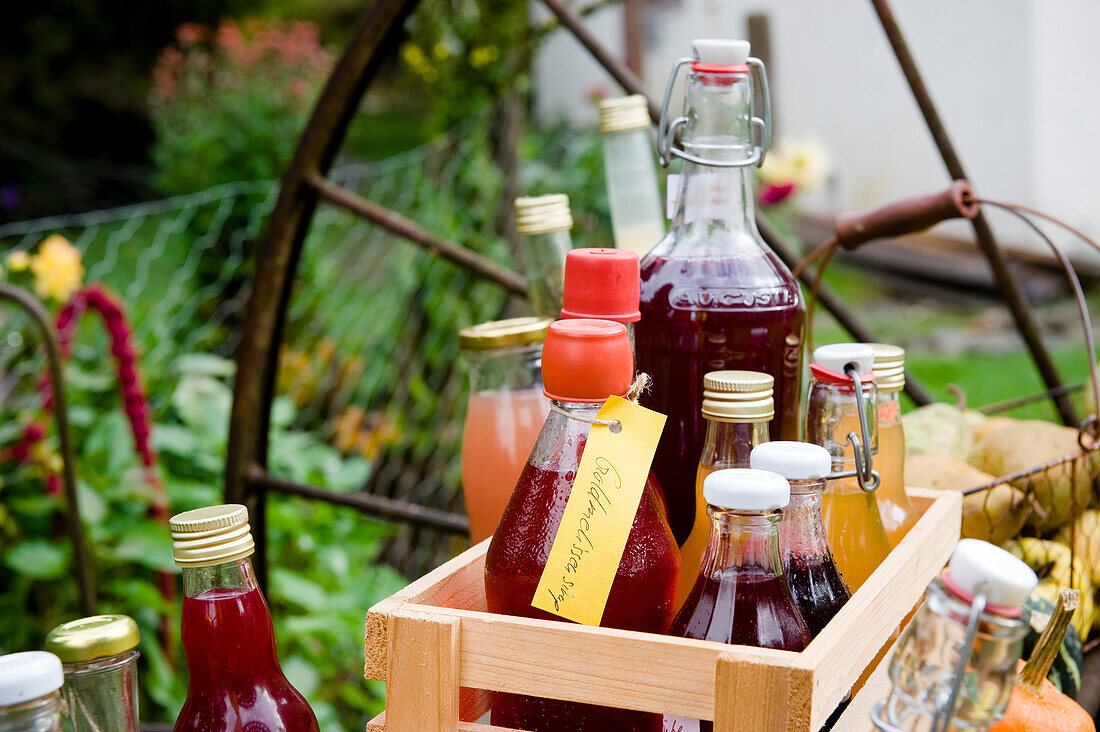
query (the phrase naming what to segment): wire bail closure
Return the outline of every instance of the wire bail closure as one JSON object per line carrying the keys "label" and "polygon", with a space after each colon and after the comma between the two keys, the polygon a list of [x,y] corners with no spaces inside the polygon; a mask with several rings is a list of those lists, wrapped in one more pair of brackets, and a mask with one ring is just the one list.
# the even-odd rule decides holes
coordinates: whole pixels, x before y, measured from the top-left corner
{"label": "wire bail closure", "polygon": [[[667,168],[673,156],[698,164],[714,167],[742,167],[751,166],[760,167],[771,144],[772,113],[769,86],[765,66],[759,58],[749,57],[746,62],[755,88],[759,90],[763,107],[761,116],[752,115],[751,119],[752,151],[748,158],[735,161],[710,159],[697,156],[674,145],[676,130],[690,120],[685,114],[669,120],[669,105],[676,80],[682,67],[699,62],[699,57],[682,57],[676,61],[670,74],[661,106],[658,127],[658,153],[661,166]],[[755,112],[755,94],[752,105]]]}
{"label": "wire bail closure", "polygon": [[[978,623],[987,605],[986,595],[979,589],[973,599],[964,637],[958,659],[953,670],[951,685],[946,694],[939,693],[929,732],[949,732],[958,698],[973,652]],[[886,698],[876,703],[871,712],[871,719],[876,728],[885,732],[906,732],[893,724],[886,716]]]}
{"label": "wire bail closure", "polygon": [[870,431],[866,413],[866,402],[862,387],[861,376],[853,364],[847,364],[844,369],[845,374],[853,379],[856,403],[860,425],[860,436],[851,431],[847,436],[848,442],[852,447],[856,468],[852,470],[831,473],[825,478],[828,480],[855,477],[861,489],[866,492],[874,492],[881,483],[881,476],[873,467],[873,455],[871,451]]}

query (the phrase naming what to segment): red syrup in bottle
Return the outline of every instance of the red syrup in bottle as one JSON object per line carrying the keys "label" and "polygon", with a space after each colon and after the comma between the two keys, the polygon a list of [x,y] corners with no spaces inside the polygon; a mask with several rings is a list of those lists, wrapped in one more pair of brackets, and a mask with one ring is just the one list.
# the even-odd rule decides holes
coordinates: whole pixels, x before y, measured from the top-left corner
{"label": "red syrup in bottle", "polygon": [[[487,607],[490,612],[525,617],[562,621],[559,617],[530,606],[559,527],[591,425],[608,394],[625,394],[634,368],[625,327],[615,322],[579,319],[555,322],[551,327],[543,354],[544,385],[555,409],[551,411],[486,553],[485,576]],[[680,559],[651,475],[645,486],[600,624],[605,627],[660,633],[666,632],[672,617]],[[537,732],[658,732],[661,728],[661,715],[498,692],[493,693],[491,724]],[[585,388],[573,383],[594,372],[581,363],[598,364],[597,371],[621,371],[612,382]],[[621,339],[615,358],[601,357],[600,348],[590,349],[585,340],[596,337]],[[570,340],[573,347],[566,358],[553,350],[560,339]]]}

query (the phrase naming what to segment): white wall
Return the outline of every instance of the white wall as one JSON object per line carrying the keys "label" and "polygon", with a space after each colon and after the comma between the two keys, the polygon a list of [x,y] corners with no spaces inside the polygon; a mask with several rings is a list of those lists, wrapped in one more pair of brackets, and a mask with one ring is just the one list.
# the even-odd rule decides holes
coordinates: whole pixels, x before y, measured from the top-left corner
{"label": "white wall", "polygon": [[[893,8],[973,184],[984,195],[1035,205],[1065,217],[1093,235],[1100,235],[1100,206],[1095,205],[1094,171],[1100,169],[1100,135],[1096,130],[1100,101],[1095,75],[1100,67],[1100,4],[1078,0],[895,0]],[[771,83],[779,138],[815,137],[824,144],[833,159],[834,186],[830,193],[809,198],[808,204],[819,209],[862,210],[902,197],[945,187],[947,174],[868,1],[783,0],[779,2],[735,0],[667,0],[647,6],[648,53],[645,71],[649,92],[659,97],[674,59],[689,54],[691,39],[698,36],[744,37],[746,15],[763,11],[769,16],[772,45]],[[597,84],[615,93],[619,90],[572,38],[560,32],[541,51],[536,68],[536,93],[542,114],[567,114],[585,122],[594,118],[583,94]],[[599,14],[591,26],[615,49],[621,48],[621,14],[615,7]],[[1034,240],[1001,216],[994,223],[1006,240]]]}

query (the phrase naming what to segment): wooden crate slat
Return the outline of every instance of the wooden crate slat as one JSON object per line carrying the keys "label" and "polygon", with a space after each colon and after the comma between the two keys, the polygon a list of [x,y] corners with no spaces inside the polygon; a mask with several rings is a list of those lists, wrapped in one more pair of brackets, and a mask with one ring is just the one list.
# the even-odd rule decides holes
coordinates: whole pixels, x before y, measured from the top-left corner
{"label": "wooden crate slat", "polygon": [[[458,732],[523,732],[525,731],[471,722],[459,722],[457,728]],[[386,713],[384,711],[367,723],[366,732],[386,732]]]}
{"label": "wooden crate slat", "polygon": [[[714,678],[719,657],[731,647],[724,644],[675,637],[462,610],[410,605],[405,607],[461,620],[460,677],[464,685],[501,691],[615,706],[653,712],[663,712],[704,719],[714,719]],[[798,653],[740,646],[737,652],[744,658],[775,666],[801,666]]]}

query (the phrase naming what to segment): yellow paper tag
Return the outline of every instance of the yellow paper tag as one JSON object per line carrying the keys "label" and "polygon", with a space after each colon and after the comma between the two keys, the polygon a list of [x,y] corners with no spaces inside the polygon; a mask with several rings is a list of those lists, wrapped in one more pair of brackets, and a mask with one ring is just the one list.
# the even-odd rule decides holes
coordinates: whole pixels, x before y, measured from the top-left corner
{"label": "yellow paper tag", "polygon": [[599,625],[640,501],[666,416],[612,395],[598,413],[597,419],[618,421],[622,428],[614,433],[609,425],[592,425],[562,519],[532,602],[532,606],[585,625]]}

